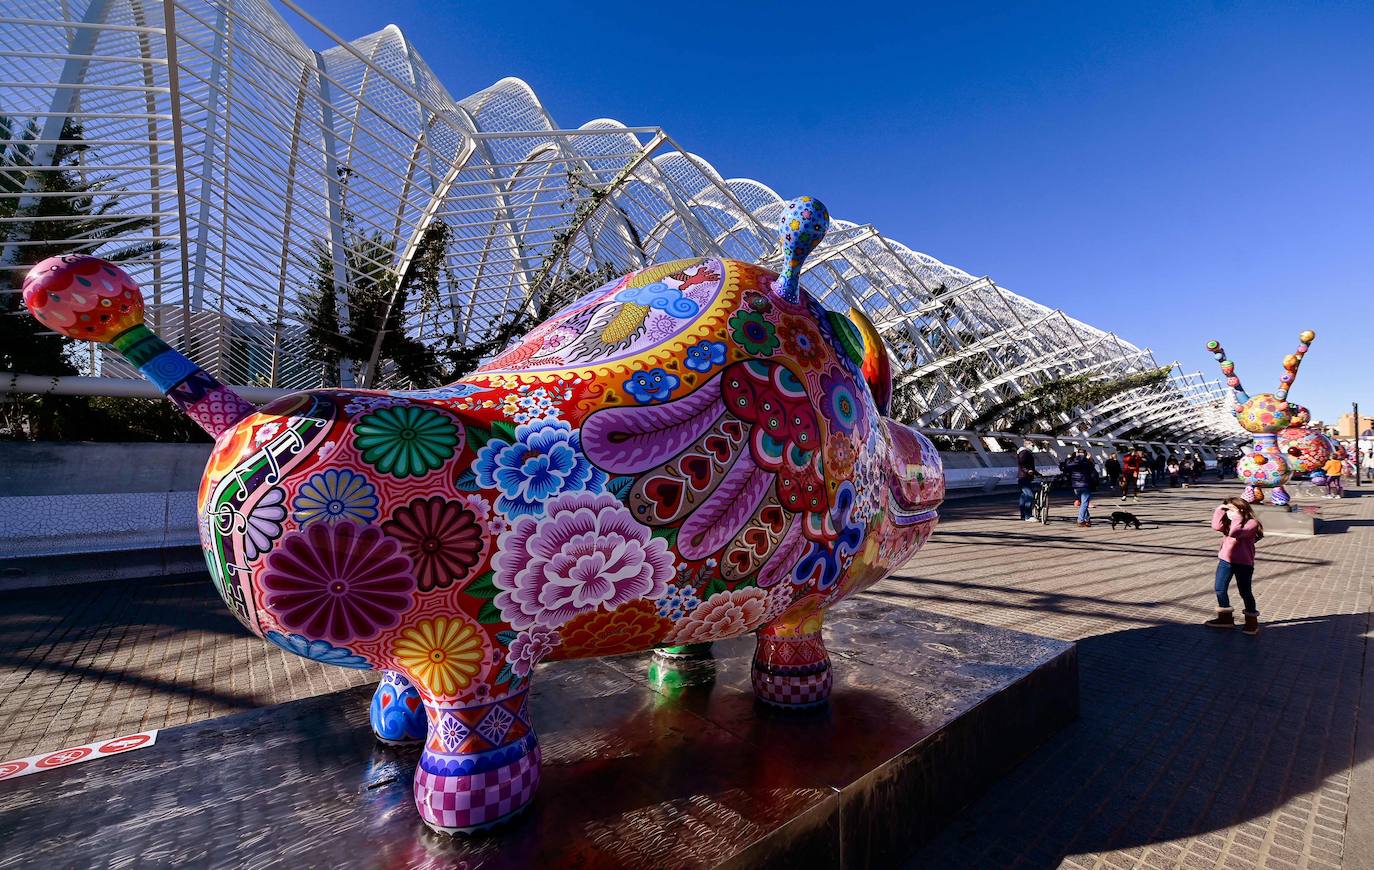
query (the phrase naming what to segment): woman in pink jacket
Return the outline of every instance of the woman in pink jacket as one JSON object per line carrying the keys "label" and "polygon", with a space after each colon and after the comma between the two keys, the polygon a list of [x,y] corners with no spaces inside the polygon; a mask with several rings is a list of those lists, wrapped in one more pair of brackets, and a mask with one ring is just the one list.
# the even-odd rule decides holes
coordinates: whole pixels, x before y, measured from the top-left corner
{"label": "woman in pink jacket", "polygon": [[1233,576],[1244,605],[1244,633],[1253,635],[1258,633],[1258,609],[1252,590],[1256,541],[1263,537],[1263,529],[1250,504],[1239,498],[1230,498],[1215,509],[1212,518],[1212,528],[1223,534],[1215,577],[1215,591],[1218,603],[1217,616],[1205,624],[1220,628],[1233,628],[1235,623],[1228,595],[1229,582]]}

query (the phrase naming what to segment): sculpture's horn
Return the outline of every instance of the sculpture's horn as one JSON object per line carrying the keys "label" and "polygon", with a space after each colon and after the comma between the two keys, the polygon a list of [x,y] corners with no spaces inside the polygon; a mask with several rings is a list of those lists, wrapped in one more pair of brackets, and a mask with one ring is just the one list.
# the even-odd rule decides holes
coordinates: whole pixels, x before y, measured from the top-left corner
{"label": "sculpture's horn", "polygon": [[1295,379],[1303,357],[1309,349],[1310,344],[1315,338],[1315,332],[1311,330],[1305,330],[1299,335],[1300,342],[1294,354],[1288,355],[1283,362],[1285,373],[1281,376],[1279,388],[1275,392],[1276,399],[1285,402],[1288,391]]}
{"label": "sculpture's horn", "polygon": [[258,409],[153,334],[144,324],[144,305],[140,290],[128,274],[109,261],[86,255],[70,255],[46,259],[32,268],[25,277],[22,289],[24,302],[31,314],[46,326],[67,337],[110,344],[210,435],[215,437]]}
{"label": "sculpture's horn", "polygon": [[893,380],[891,363],[887,347],[873,324],[863,311],[857,308],[851,308],[848,317],[856,326],[864,341],[864,356],[862,366],[862,373],[871,391],[879,412],[885,416],[889,414],[893,388]]}
{"label": "sculpture's horn", "polygon": [[1239,405],[1249,401],[1249,396],[1245,391],[1235,371],[1234,363],[1227,358],[1224,349],[1217,340],[1212,340],[1207,342],[1206,346],[1208,350],[1220,364],[1221,371],[1226,378],[1226,383],[1234,391],[1237,404],[1237,413],[1239,413]]}
{"label": "sculpture's horn", "polygon": [[786,301],[795,302],[799,299],[799,286],[802,263],[825,235],[829,222],[828,209],[818,200],[809,196],[801,196],[787,203],[784,209],[780,227],[782,252],[784,260],[777,287],[779,293]]}

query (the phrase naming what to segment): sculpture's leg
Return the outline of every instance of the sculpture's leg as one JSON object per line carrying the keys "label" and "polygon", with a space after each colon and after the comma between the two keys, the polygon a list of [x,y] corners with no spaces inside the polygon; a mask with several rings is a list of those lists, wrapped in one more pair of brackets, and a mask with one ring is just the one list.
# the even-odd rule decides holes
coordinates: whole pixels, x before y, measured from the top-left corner
{"label": "sculpture's leg", "polygon": [[788,709],[806,709],[827,703],[832,685],[831,664],[820,633],[819,620],[809,620],[804,633],[795,626],[784,624],[769,625],[759,631],[752,669],[752,682],[756,698],[771,706]]}
{"label": "sculpture's leg", "polygon": [[406,676],[395,671],[383,670],[382,677],[372,699],[369,712],[372,729],[378,740],[384,743],[398,745],[417,743],[425,738],[427,726],[425,713],[419,692]]}
{"label": "sculpture's leg", "polygon": [[1247,485],[1242,494],[1242,499],[1248,503],[1253,504],[1260,503],[1263,499],[1263,489],[1252,485]]}
{"label": "sculpture's leg", "polygon": [[662,647],[654,650],[654,657],[671,660],[687,659],[708,658],[712,655],[712,644],[708,642],[669,647]]}
{"label": "sculpture's leg", "polygon": [[1271,488],[1269,493],[1270,503],[1276,506],[1283,506],[1289,504],[1291,498],[1284,487],[1282,485]]}
{"label": "sculpture's leg", "polygon": [[526,687],[496,700],[465,699],[460,702],[424,701],[429,733],[414,777],[414,797],[422,819],[431,829],[450,834],[470,833],[488,828],[514,816],[531,801],[540,778],[540,751],[530,721]]}

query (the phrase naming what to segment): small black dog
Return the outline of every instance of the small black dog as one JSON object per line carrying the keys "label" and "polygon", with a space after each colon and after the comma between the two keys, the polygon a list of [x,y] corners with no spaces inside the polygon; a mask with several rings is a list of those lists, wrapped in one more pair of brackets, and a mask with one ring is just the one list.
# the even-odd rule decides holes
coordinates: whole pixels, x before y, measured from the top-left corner
{"label": "small black dog", "polygon": [[1132,513],[1125,511],[1112,511],[1110,519],[1110,523],[1114,530],[1119,522],[1126,526],[1133,526],[1138,530],[1142,528],[1140,520]]}

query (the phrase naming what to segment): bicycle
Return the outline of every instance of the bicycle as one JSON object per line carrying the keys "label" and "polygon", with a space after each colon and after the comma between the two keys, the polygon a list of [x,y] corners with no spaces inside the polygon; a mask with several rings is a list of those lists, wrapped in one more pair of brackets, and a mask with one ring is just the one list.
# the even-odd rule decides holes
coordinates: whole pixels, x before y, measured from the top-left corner
{"label": "bicycle", "polygon": [[1049,495],[1052,488],[1059,480],[1062,475],[1046,476],[1036,474],[1036,490],[1033,497],[1032,514],[1035,519],[1042,524],[1049,524]]}

